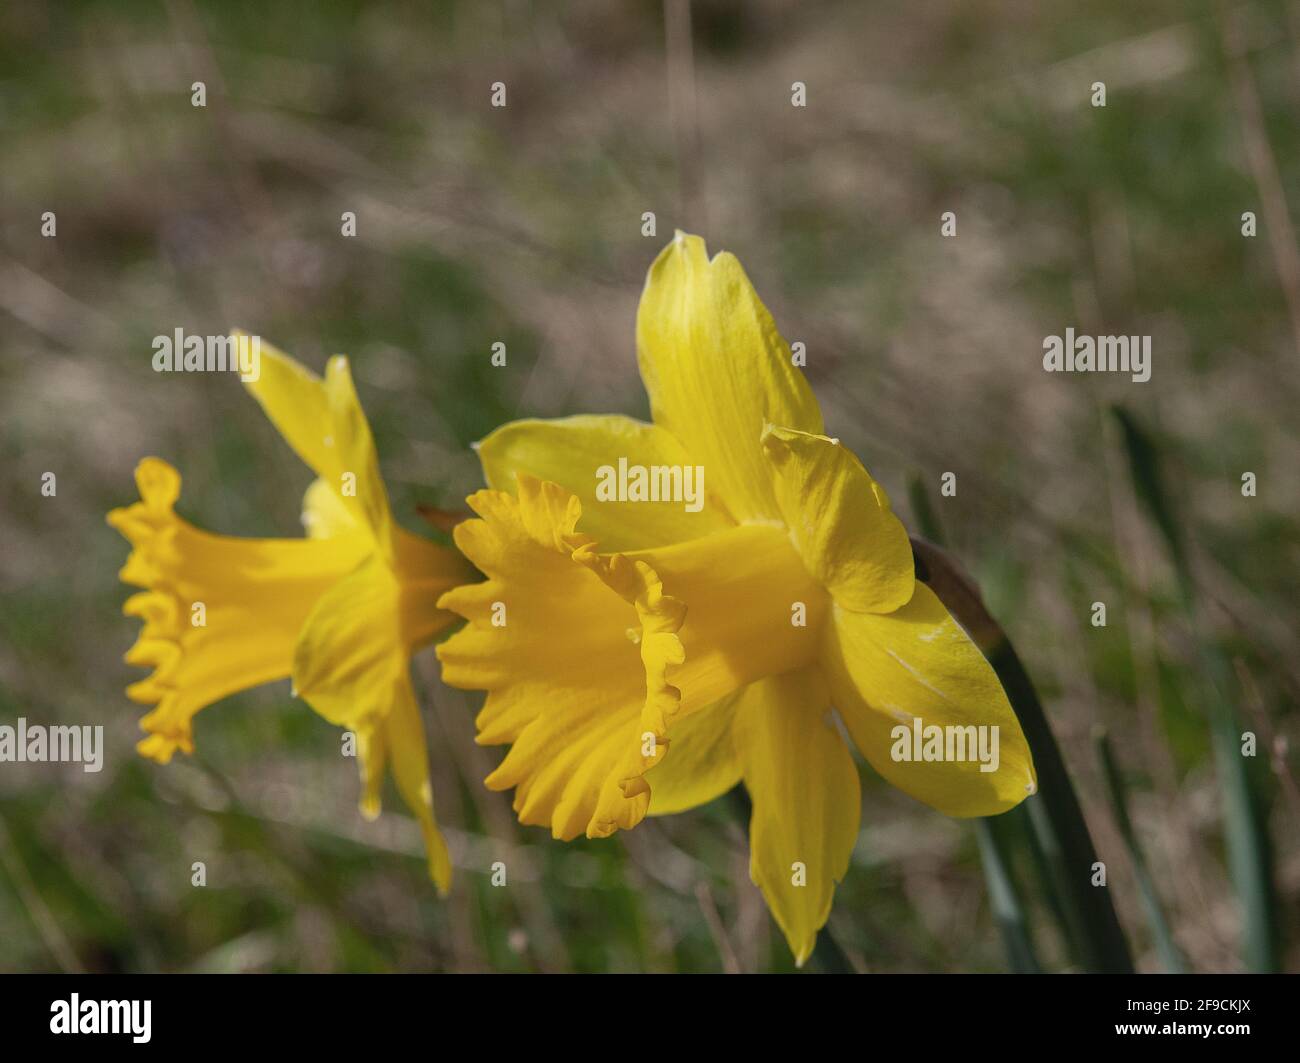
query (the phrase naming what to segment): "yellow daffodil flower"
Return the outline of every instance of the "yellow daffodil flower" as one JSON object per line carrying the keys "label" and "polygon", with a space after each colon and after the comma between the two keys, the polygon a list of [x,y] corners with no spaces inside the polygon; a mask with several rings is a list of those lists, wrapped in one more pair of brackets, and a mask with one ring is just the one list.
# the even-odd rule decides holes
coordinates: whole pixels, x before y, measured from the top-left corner
{"label": "yellow daffodil flower", "polygon": [[[457,546],[489,579],[449,591],[438,603],[470,622],[438,648],[445,682],[487,692],[477,740],[512,747],[486,785],[516,791],[514,805],[522,823],[549,826],[556,838],[595,837],[707,802],[743,780],[752,798],[751,873],[801,964],[830,912],[834,886],[846,873],[860,824],[859,778],[846,736],[881,776],[948,816],[985,816],[1007,811],[1035,789],[1034,767],[1020,726],[990,665],[929,588],[916,580],[909,539],[883,491],[849,450],[824,434],[820,407],[738,261],[728,253],[709,259],[702,239],[679,233],[650,268],[637,317],[637,353],[654,423],[607,415],[511,422],[478,446],[489,488],[468,498],[478,517],[455,528]],[[910,748],[914,724],[975,740],[971,727],[997,729],[993,760],[937,758]]]}
{"label": "yellow daffodil flower", "polygon": [[259,378],[244,382],[281,434],[317,477],[305,494],[303,519],[308,535],[301,539],[251,539],[214,535],[192,525],[174,512],[182,481],[175,468],[157,458],[144,458],[135,471],[141,501],[109,513],[107,521],[127,538],[133,549],[120,575],[124,582],[145,589],[129,597],[123,611],[145,621],[139,638],[126,655],[126,662],[154,668],[153,674],[127,688],[129,698],[155,707],[140,722],[148,736],[137,745],[142,755],[166,764],[177,749],[193,753],[192,719],[200,709],[238,691],[291,676],[296,692],[326,719],[355,733],[362,780],[361,812],[371,819],[378,815],[385,767],[390,765],[400,793],[421,824],[431,876],[442,893],[450,886],[451,862],[434,817],[423,728],[409,674],[409,656],[458,618],[436,607],[440,594],[473,574],[458,554],[408,533],[392,520],[370,429],[356,395],[346,358],[332,358],[323,379],[282,353],[263,345]]}

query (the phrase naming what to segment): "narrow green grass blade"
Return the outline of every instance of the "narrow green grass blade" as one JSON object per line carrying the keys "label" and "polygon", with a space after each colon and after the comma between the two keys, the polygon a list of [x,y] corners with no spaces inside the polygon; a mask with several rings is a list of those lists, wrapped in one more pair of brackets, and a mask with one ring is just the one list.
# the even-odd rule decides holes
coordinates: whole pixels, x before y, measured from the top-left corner
{"label": "narrow green grass blade", "polygon": [[920,535],[939,546],[946,546],[946,537],[923,479],[917,474],[913,473],[908,479],[908,492],[910,505],[917,531]]}
{"label": "narrow green grass blade", "polygon": [[1140,503],[1162,534],[1181,579],[1187,570],[1187,559],[1181,526],[1175,514],[1175,508],[1167,492],[1160,469],[1158,448],[1152,438],[1133,416],[1121,407],[1112,405],[1111,412],[1120,429],[1136,494]]}
{"label": "narrow green grass blade", "polygon": [[1006,814],[1005,819],[1013,823],[1019,839],[1028,851],[1035,878],[1040,887],[1039,899],[1045,903],[1061,935],[1067,953],[1077,956],[1081,953],[1074,939],[1074,929],[1059,890],[1055,888],[1053,876],[1043,837],[1045,831],[1050,837],[1050,825],[1042,811],[1042,802],[1029,800]]}
{"label": "narrow green grass blade", "polygon": [[1231,698],[1233,680],[1227,657],[1205,624],[1203,604],[1199,601],[1183,525],[1165,488],[1158,447],[1149,433],[1128,411],[1112,406],[1112,414],[1120,425],[1135,492],[1143,508],[1164,537],[1176,570],[1184,608],[1191,626],[1200,636],[1200,657],[1204,670],[1200,687],[1208,719],[1221,798],[1229,870],[1242,910],[1242,957],[1246,968],[1260,973],[1279,970],[1279,923],[1276,916],[1271,844],[1267,834],[1267,806],[1260,791],[1252,784],[1247,760],[1241,753],[1242,727]]}
{"label": "narrow green grass blade", "polygon": [[1241,748],[1243,730],[1237,712],[1226,696],[1229,668],[1224,654],[1216,648],[1207,655],[1206,666],[1210,678],[1207,684],[1215,765],[1222,793],[1224,831],[1231,877],[1242,907],[1242,958],[1247,970],[1259,973],[1280,972],[1280,925],[1276,913],[1276,894],[1272,874],[1273,852],[1267,829],[1267,806],[1259,788],[1252,784],[1247,760]]}
{"label": "narrow green grass blade", "polygon": [[1016,973],[1042,973],[1033,944],[1029,925],[1011,871],[1007,853],[993,821],[987,817],[975,820],[976,836],[993,912],[1003,939],[1011,969]]}
{"label": "narrow green grass blade", "polygon": [[1144,909],[1164,967],[1169,973],[1186,973],[1187,967],[1185,959],[1175,942],[1143,850],[1129,815],[1127,788],[1113,756],[1108,737],[1104,730],[1099,730],[1094,738],[1097,753],[1108,796],[1117,825],[1133,864]]}

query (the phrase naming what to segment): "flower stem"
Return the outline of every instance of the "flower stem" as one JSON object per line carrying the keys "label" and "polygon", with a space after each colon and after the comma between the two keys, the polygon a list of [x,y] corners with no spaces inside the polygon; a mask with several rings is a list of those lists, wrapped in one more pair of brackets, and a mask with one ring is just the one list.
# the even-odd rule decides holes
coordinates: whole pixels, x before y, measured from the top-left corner
{"label": "flower stem", "polygon": [[1037,694],[1016,652],[1004,635],[1000,644],[985,652],[1002,682],[1023,729],[1033,755],[1039,782],[1039,794],[1028,800],[1040,803],[1055,846],[1055,877],[1067,912],[1076,927],[1081,961],[1088,970],[1112,973],[1133,973],[1132,959],[1110,896],[1110,885],[1093,885],[1097,855],[1068,773]]}
{"label": "flower stem", "polygon": [[1065,764],[1036,691],[1010,641],[983,604],[977,587],[949,554],[925,540],[912,537],[919,577],[928,584],[980,648],[999,678],[1022,727],[1037,769],[1039,792],[1025,801],[1046,856],[1051,879],[1067,918],[1067,933],[1084,969],[1098,972],[1131,973],[1134,967],[1107,885],[1093,885],[1098,858]]}
{"label": "flower stem", "polygon": [[[991,904],[1006,949],[1009,966],[1015,973],[1038,973],[1041,968],[1030,937],[1029,923],[1012,870],[1009,853],[1002,834],[989,817],[975,820],[976,836]],[[908,480],[909,500],[919,530],[930,542],[940,546],[947,545],[943,529],[922,479],[915,475]]]}

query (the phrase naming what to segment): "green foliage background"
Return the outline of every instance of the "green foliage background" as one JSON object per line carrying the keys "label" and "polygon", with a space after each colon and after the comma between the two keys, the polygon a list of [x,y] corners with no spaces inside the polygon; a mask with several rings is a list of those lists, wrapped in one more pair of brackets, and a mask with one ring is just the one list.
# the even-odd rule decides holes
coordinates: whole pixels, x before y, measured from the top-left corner
{"label": "green foliage background", "polygon": [[[417,831],[393,793],[376,825],[357,815],[355,763],[339,756],[339,734],[279,684],[231,698],[197,718],[198,755],[161,768],[133,754],[139,711],[121,692],[139,673],[120,662],[137,624],[119,615],[126,544],[102,522],[107,509],[133,500],[132,466],[155,453],[183,471],[182,513],[205,528],[240,535],[295,535],[307,474],[233,378],[152,373],[152,336],[246,327],[319,369],[331,352],[350,354],[399,518],[411,524],[418,503],[452,507],[481,482],[470,444],[507,418],[612,411],[648,415],[634,365],[633,318],[645,267],[677,225],[739,255],[789,340],[802,340],[830,430],[858,450],[909,523],[907,483],[915,476],[1036,681],[1078,789],[1140,969],[1163,967],[1132,858],[1111,812],[1091,733],[1106,728],[1132,821],[1179,950],[1196,971],[1254,967],[1242,922],[1252,902],[1268,906],[1276,964],[1295,970],[1300,869],[1293,756],[1271,754],[1297,727],[1297,384],[1300,278],[1289,220],[1300,204],[1300,15],[1287,3],[912,4],[695,2],[691,55],[655,3],[8,3],[0,18],[0,720],[105,725],[106,768],[0,764],[0,970],[788,970],[791,958],[750,882],[737,796],[606,841],[562,844],[514,822],[508,798],[480,786],[501,753],[472,744],[476,698],[441,686],[432,652],[418,659],[438,809],[458,866],[453,897],[440,903],[424,875]],[[863,831],[830,923],[839,952],[810,964],[882,971],[1006,969],[972,824],[939,818],[864,769]],[[1249,827],[1228,813],[1210,739],[1220,702],[1262,739],[1248,776],[1267,814],[1273,894],[1253,901],[1232,884],[1227,852]],[[1082,333],[1152,335],[1152,381],[1043,374],[1040,343],[1070,325]],[[1015,824],[1000,824],[1043,967],[1074,966]],[[511,869],[508,888],[490,887],[487,868],[499,858]],[[508,83],[509,107],[487,106],[492,81]],[[344,210],[359,214],[357,238],[338,235]],[[808,108],[789,106],[794,80],[808,83]],[[190,106],[193,81],[208,83],[208,108]],[[1108,603],[1108,627],[1089,625],[1092,602]],[[58,214],[57,239],[39,235],[44,210]],[[508,369],[488,364],[496,340],[508,344]],[[1107,107],[1089,106],[1092,82],[1107,82]],[[957,212],[957,238],[938,235],[945,210]],[[58,474],[57,497],[39,496],[42,472]],[[957,473],[957,497],[937,495],[945,471]],[[1240,235],[1245,210],[1259,215],[1259,236]],[[1242,472],[1258,475],[1258,497],[1242,498]],[[208,886],[190,886],[192,862],[207,864]],[[640,235],[645,210],[657,213],[658,237]]]}

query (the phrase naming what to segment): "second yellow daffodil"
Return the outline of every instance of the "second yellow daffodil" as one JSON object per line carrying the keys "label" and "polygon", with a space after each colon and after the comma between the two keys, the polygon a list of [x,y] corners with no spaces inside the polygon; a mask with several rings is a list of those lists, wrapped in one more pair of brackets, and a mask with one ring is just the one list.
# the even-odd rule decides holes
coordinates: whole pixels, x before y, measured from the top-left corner
{"label": "second yellow daffodil", "polygon": [[210,534],[174,513],[182,482],[177,470],[159,458],[145,458],[135,470],[141,501],[110,512],[108,519],[133,545],[120,579],[144,589],[128,598],[124,611],[145,621],[138,640],[125,656],[128,663],[152,667],[153,673],[127,690],[133,700],[155,706],[140,722],[147,735],[137,747],[143,755],[165,764],[177,750],[193,753],[192,719],[202,708],[238,691],[283,678],[327,720],[356,732],[362,779],[362,811],[369,819],[378,815],[384,774],[390,766],[401,794],[421,824],[431,877],[443,893],[450,887],[451,861],[434,816],[423,727],[409,673],[409,655],[457,619],[435,605],[442,592],[472,576],[472,570],[457,553],[408,533],[393,521],[370,429],[360,405],[345,357],[331,358],[323,380],[286,355],[262,345],[259,377],[245,384],[287,442],[317,476],[304,498],[303,519],[308,535],[302,539],[248,539]]}

